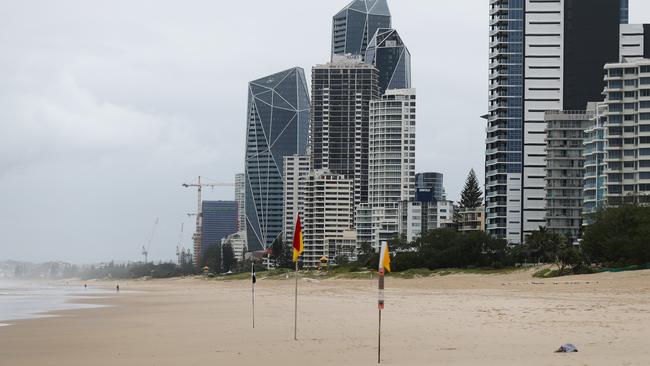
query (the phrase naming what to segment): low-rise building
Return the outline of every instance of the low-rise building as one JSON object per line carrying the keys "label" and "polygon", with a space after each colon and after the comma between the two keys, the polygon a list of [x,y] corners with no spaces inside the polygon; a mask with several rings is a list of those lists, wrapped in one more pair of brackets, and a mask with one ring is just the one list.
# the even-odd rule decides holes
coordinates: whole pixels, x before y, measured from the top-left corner
{"label": "low-rise building", "polygon": [[456,216],[458,217],[457,228],[459,232],[485,231],[485,206],[481,206],[474,208],[459,208],[456,212]]}

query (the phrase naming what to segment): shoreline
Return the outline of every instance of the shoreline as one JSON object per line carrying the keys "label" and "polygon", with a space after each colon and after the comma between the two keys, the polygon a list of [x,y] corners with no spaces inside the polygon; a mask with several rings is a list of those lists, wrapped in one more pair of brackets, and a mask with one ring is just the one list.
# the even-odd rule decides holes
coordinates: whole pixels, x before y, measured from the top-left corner
{"label": "shoreline", "polygon": [[60,316],[58,312],[85,310],[103,307],[108,305],[94,301],[110,297],[109,292],[102,286],[95,286],[81,289],[69,284],[70,280],[62,281],[21,280],[8,282],[10,287],[3,294],[3,308],[0,312],[0,327],[8,327],[13,326],[24,320],[42,319]]}

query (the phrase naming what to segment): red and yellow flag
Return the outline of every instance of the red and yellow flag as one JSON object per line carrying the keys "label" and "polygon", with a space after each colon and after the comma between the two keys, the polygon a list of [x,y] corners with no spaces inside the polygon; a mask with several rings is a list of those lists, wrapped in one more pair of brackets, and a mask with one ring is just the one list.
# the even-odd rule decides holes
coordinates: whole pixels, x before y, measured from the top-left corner
{"label": "red and yellow flag", "polygon": [[293,262],[297,262],[304,249],[303,236],[300,218],[300,216],[298,215],[294,232],[293,243]]}

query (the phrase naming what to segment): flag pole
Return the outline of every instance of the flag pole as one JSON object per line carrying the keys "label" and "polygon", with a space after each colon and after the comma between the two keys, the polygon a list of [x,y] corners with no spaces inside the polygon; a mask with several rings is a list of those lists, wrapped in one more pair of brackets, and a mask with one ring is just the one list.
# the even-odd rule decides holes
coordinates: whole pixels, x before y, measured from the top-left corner
{"label": "flag pole", "polygon": [[251,262],[252,284],[252,324],[253,330],[255,327],[255,281],[254,264],[255,263]]}
{"label": "flag pole", "polygon": [[384,308],[384,285],[385,271],[390,271],[390,256],[388,246],[388,242],[382,240],[380,248],[379,262],[378,275],[378,344],[377,363],[380,364],[381,362],[381,331],[382,311]]}
{"label": "flag pole", "polygon": [[298,294],[298,261],[296,261],[295,264],[295,298],[294,319],[294,340],[297,340],[297,312],[298,298],[297,300]]}
{"label": "flag pole", "polygon": [[377,361],[379,365],[381,362],[381,330],[382,310],[384,306],[384,268],[380,266],[379,270],[378,283],[378,339],[378,356]]}
{"label": "flag pole", "polygon": [[379,319],[378,326],[378,364],[382,363],[381,362],[381,318],[382,312],[380,307],[378,310]]}

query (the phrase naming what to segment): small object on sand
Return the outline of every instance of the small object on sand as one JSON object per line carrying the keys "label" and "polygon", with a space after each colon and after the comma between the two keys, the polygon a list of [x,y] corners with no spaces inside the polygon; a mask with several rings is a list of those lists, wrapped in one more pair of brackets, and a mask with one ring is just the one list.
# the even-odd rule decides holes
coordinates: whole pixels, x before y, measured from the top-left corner
{"label": "small object on sand", "polygon": [[558,353],[567,353],[578,352],[577,348],[572,344],[568,343],[563,345],[559,348],[559,349],[554,352]]}

